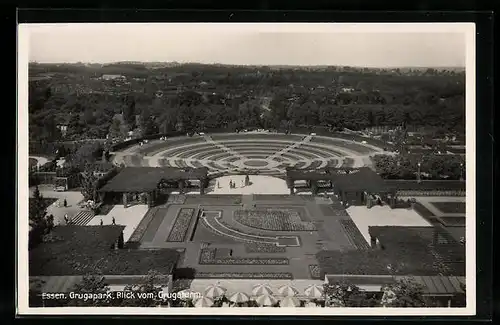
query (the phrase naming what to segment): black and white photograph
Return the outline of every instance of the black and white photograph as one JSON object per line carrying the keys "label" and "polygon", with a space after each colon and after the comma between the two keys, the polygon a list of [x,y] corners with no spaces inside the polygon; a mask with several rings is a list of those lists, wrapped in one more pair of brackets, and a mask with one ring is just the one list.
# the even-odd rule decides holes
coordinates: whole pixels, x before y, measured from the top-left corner
{"label": "black and white photograph", "polygon": [[252,315],[475,315],[475,25],[471,23],[302,24],[294,23],[61,23],[57,24],[19,24],[18,31],[18,305],[20,315],[63,314]]}

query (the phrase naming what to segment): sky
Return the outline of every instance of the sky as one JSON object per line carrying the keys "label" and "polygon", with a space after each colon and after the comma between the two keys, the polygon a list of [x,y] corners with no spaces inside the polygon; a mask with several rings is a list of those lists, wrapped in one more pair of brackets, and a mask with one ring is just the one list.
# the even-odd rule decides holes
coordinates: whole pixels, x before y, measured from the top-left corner
{"label": "sky", "polygon": [[76,62],[105,63],[121,61],[217,63],[243,65],[334,65],[376,67],[465,67],[466,55],[466,32],[468,24],[403,24],[399,25],[389,24],[252,24],[88,24],[25,24],[20,27],[19,37],[29,36],[29,60],[41,63],[72,63]]}

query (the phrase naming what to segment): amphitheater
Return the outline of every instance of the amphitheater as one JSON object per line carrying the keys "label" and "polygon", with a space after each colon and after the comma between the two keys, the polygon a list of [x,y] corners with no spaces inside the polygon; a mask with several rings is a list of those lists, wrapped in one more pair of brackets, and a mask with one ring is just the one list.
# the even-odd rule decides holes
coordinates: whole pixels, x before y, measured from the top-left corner
{"label": "amphitheater", "polygon": [[119,165],[134,167],[163,167],[194,168],[207,167],[210,174],[228,174],[242,172],[249,173],[253,172],[264,175],[275,175],[284,173],[287,167],[311,170],[329,167],[356,167],[370,166],[370,156],[383,150],[372,145],[351,140],[313,135],[247,132],[244,133],[204,134],[192,136],[175,137],[164,140],[152,140],[140,145],[135,145],[118,152],[114,152],[114,162]]}

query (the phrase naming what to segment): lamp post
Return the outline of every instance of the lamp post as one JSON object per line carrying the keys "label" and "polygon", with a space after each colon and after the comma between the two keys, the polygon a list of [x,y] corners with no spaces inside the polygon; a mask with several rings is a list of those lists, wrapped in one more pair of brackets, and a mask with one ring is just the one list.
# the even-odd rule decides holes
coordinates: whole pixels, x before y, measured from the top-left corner
{"label": "lamp post", "polygon": [[463,175],[463,163],[460,163],[460,180],[462,181],[464,180]]}
{"label": "lamp post", "polygon": [[421,166],[421,162],[418,162],[417,164],[418,168],[417,177],[417,183],[421,183],[421,168],[420,170]]}

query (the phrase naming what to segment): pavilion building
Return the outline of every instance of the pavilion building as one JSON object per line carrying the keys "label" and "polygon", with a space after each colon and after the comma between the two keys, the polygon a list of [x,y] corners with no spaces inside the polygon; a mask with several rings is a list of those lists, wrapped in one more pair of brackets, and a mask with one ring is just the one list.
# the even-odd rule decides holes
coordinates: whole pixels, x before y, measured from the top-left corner
{"label": "pavilion building", "polygon": [[112,178],[102,187],[98,190],[101,201],[107,197],[115,200],[120,197],[125,208],[140,198],[144,198],[144,200],[150,207],[154,206],[158,198],[161,193],[175,190],[182,194],[188,189],[196,188],[203,195],[208,183],[208,168],[191,168],[157,167],[124,167],[117,175]]}
{"label": "pavilion building", "polygon": [[371,196],[375,195],[379,195],[383,201],[388,202],[391,207],[395,207],[396,199],[396,190],[387,186],[383,179],[376,173],[368,167],[363,167],[359,168],[327,168],[323,170],[315,170],[309,171],[288,169],[286,174],[287,184],[290,189],[290,194],[295,194],[296,182],[304,181],[313,194],[317,194],[320,191],[331,191],[338,196],[341,201],[346,205],[366,205],[370,208],[374,203]]}

